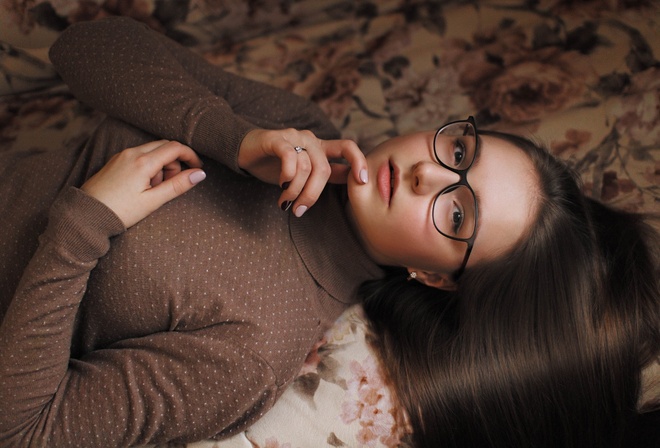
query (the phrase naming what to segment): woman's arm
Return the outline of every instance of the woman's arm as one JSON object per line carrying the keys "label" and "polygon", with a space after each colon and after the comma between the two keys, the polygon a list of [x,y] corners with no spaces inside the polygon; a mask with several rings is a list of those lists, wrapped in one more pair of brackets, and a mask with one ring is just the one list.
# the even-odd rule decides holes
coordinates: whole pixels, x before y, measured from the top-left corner
{"label": "woman's arm", "polygon": [[[230,324],[186,332],[166,332],[120,342],[77,359],[70,359],[71,336],[75,317],[90,271],[109,246],[108,237],[122,230],[121,222],[80,191],[73,189],[63,196],[54,210],[53,221],[28,269],[0,330],[0,437],[3,446],[66,447],[129,446],[170,441],[187,442],[209,438],[222,431],[241,430],[273,404],[277,393],[276,380],[268,364],[256,355],[233,343]],[[211,383],[216,376],[217,384],[213,391],[200,390],[200,385]],[[232,374],[242,378],[230,384]]]}
{"label": "woman's arm", "polygon": [[[126,18],[113,18],[99,21],[77,24],[69,28],[52,47],[50,56],[58,71],[79,99],[113,116],[160,137],[179,141],[237,171],[244,170],[263,181],[287,187],[278,200],[278,204],[291,203],[296,216],[316,202],[327,182],[345,183],[350,171],[357,182],[367,183],[366,159],[355,143],[347,140],[326,140],[338,137],[338,132],[316,105],[300,97],[276,88],[233,75],[211,65],[194,53],[142,24]],[[307,151],[299,155],[292,150],[298,145]],[[345,159],[349,164],[331,163],[335,159]]]}
{"label": "woman's arm", "polygon": [[[172,441],[187,442],[211,437],[224,430],[228,432],[242,429],[272,405],[277,395],[276,379],[266,361],[232,341],[232,325],[220,325],[195,331],[159,333],[140,338],[125,340],[77,359],[70,359],[71,339],[76,313],[85,290],[87,279],[97,260],[108,250],[110,237],[124,230],[121,221],[100,203],[79,190],[72,188],[59,198],[53,209],[48,230],[42,238],[40,247],[29,265],[0,330],[0,438],[2,446],[113,447]],[[200,390],[200,385],[212,383],[213,375],[218,382],[214,390]],[[231,378],[239,375],[241,379],[230,384]]]}
{"label": "woman's arm", "polygon": [[239,170],[237,160],[240,143],[249,131],[256,128],[276,129],[291,128],[311,130],[317,136],[325,139],[338,138],[339,134],[316,105],[300,97],[276,88],[233,75],[209,64],[202,58],[171,40],[139,23],[127,18],[111,18],[105,20],[76,24],[67,29],[51,48],[50,57],[57,70],[74,93],[80,100],[113,116],[160,137],[179,141],[235,170]]}
{"label": "woman's arm", "polygon": [[[25,271],[0,328],[0,440],[23,446],[120,446],[195,434],[203,428],[212,435],[219,430],[211,423],[191,426],[190,430],[177,428],[175,423],[179,409],[192,410],[201,403],[194,399],[179,404],[178,389],[171,386],[190,381],[200,372],[192,365],[194,359],[210,350],[220,356],[214,362],[236,369],[240,361],[237,356],[222,357],[219,346],[224,334],[214,341],[212,337],[223,329],[211,329],[183,334],[170,333],[121,342],[76,360],[69,358],[76,313],[85,291],[90,272],[109,249],[111,238],[137,222],[165,203],[189,190],[204,177],[200,160],[191,149],[176,142],[156,141],[128,149],[113,157],[107,165],[83,185],[82,189],[70,188],[58,197],[51,210],[47,229],[40,239],[40,245]],[[224,415],[219,421],[231,427],[246,411],[233,404],[217,412]],[[269,372],[258,357],[248,357],[246,364],[255,366],[255,382],[262,385]],[[162,405],[166,416],[152,411]],[[146,375],[140,383],[135,381],[141,371]],[[250,397],[246,398],[257,403],[262,397]],[[187,370],[192,371],[181,380],[181,373]],[[193,168],[184,170],[180,161]],[[269,395],[267,387],[257,389]],[[225,339],[224,350],[232,344]]]}
{"label": "woman's arm", "polygon": [[52,207],[47,231],[40,237],[40,246],[26,269],[6,315],[0,327],[0,440],[22,440],[21,445],[27,445],[31,437],[26,435],[45,430],[39,416],[48,413],[62,381],[66,376],[75,315],[85,290],[89,274],[98,261],[109,249],[111,237],[125,231],[121,220],[104,205],[79,190],[72,188],[61,195]]}

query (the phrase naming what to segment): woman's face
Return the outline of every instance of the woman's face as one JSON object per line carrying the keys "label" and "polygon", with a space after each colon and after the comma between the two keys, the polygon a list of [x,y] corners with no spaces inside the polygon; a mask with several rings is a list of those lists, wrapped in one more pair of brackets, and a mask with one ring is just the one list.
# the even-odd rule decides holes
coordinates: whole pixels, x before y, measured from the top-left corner
{"label": "woman's face", "polygon": [[[459,181],[459,175],[438,164],[433,151],[434,130],[394,138],[382,143],[367,155],[369,181],[366,185],[359,184],[349,176],[348,191],[349,197],[348,214],[368,252],[378,264],[405,267],[418,273],[418,279],[431,286],[452,287],[452,276],[460,267],[467,249],[467,243],[448,238],[437,231],[432,218],[432,204],[438,193],[448,186]],[[531,161],[523,151],[510,143],[495,137],[479,136],[479,148],[475,159],[467,174],[467,180],[477,197],[478,215],[476,238],[467,264],[468,268],[484,260],[491,259],[512,249],[530,225],[535,214],[538,180]],[[441,136],[436,141],[437,150],[454,151],[456,138]],[[450,209],[445,219],[452,220],[452,214]]]}

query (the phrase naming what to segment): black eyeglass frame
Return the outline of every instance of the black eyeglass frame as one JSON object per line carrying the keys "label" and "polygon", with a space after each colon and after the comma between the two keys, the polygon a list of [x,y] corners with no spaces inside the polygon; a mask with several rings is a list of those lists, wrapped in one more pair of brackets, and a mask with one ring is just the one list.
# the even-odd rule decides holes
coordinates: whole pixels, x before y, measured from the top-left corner
{"label": "black eyeglass frame", "polygon": [[[433,151],[437,162],[445,168],[459,175],[459,181],[446,187],[437,194],[433,201],[432,208],[432,218],[434,226],[440,234],[450,239],[467,243],[467,249],[464,258],[460,267],[452,277],[456,281],[461,276],[464,271],[473,247],[476,236],[476,232],[478,220],[478,205],[474,191],[467,181],[467,172],[472,166],[477,157],[480,147],[480,143],[476,124],[473,116],[469,116],[466,120],[458,120],[447,123],[438,129],[435,134],[433,142]],[[442,195],[452,191],[460,186],[464,186],[468,188],[471,193],[474,200],[475,212],[475,225],[471,235],[467,238],[464,238],[448,235],[441,231],[435,221],[435,209],[438,198]],[[473,158],[469,165],[463,169],[456,169],[447,165],[442,162],[437,153],[436,146],[437,137],[448,127],[460,123],[468,123],[474,129],[475,145],[475,150]]]}

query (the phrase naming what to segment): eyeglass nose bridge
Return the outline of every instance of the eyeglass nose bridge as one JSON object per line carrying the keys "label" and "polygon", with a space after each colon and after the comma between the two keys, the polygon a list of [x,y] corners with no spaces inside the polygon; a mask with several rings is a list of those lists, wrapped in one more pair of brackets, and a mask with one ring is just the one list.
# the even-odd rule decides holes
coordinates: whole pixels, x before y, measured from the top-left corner
{"label": "eyeglass nose bridge", "polygon": [[467,169],[457,170],[447,166],[443,166],[443,167],[456,174],[459,176],[459,180],[445,187],[441,190],[439,194],[444,194],[450,192],[454,190],[460,186],[464,186],[471,190],[474,197],[474,192],[471,187],[467,180],[467,175],[469,170],[469,166]]}

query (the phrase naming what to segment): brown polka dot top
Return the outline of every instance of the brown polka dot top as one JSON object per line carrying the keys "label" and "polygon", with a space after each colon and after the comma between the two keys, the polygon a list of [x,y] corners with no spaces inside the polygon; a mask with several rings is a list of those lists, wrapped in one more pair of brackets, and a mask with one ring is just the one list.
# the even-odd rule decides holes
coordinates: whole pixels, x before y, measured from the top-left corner
{"label": "brown polka dot top", "polygon": [[[360,283],[384,275],[363,251],[344,215],[345,193],[341,188],[327,187],[318,203],[299,219],[277,208],[279,189],[239,172],[236,152],[244,135],[254,127],[311,129],[322,138],[338,137],[335,129],[315,106],[294,95],[223,72],[185,49],[129,19],[114,19],[69,27],[51,50],[51,60],[78,98],[110,115],[83,146],[0,153],[1,178],[0,219],[0,305],[4,316],[0,330],[0,440],[19,446],[125,446],[149,443],[182,442],[229,435],[243,429],[270,408],[300,368],[309,349],[355,297]],[[185,142],[204,157],[206,180],[126,231],[110,209],[76,188],[114,153],[159,137]]]}

